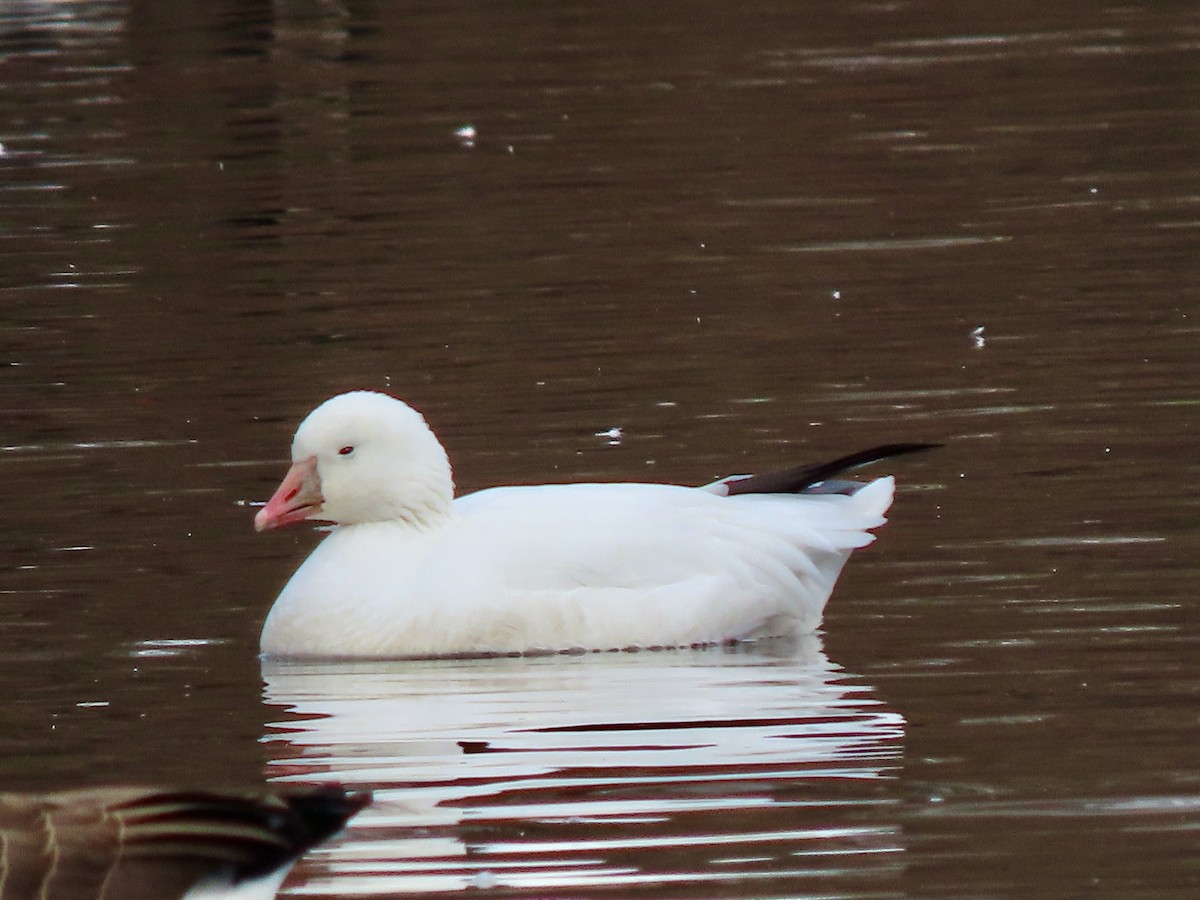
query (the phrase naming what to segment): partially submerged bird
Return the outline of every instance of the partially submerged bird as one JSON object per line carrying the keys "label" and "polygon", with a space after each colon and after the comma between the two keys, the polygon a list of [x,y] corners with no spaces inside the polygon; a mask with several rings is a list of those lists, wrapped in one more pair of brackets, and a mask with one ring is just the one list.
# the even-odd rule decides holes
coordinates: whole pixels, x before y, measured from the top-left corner
{"label": "partially submerged bird", "polygon": [[139,787],[113,787],[40,794],[0,794],[0,900],[245,900],[272,899],[293,863],[307,850],[341,830],[346,821],[370,801],[370,795],[328,786],[287,793],[248,794]]}
{"label": "partially submerged bird", "polygon": [[870,543],[893,499],[894,481],[888,476],[866,483],[828,481],[843,470],[934,445],[897,443],[829,462],[761,476],[728,478],[700,488],[650,483],[604,483],[497,487],[456,498],[446,451],[416,409],[384,393],[357,391],[332,397],[309,414],[294,434],[291,470],[254,520],[259,531],[308,520],[335,524],[287,583],[267,616],[260,645],[268,656],[383,657],[470,655],[691,646],[813,631],[849,552]]}

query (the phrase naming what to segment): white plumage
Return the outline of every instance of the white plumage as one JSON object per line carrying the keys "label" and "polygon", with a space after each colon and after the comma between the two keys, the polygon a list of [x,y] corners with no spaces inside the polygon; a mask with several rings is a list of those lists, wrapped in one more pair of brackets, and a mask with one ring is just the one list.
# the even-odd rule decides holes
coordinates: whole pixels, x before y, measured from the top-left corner
{"label": "white plumage", "polygon": [[[445,451],[418,412],[381,392],[352,392],[329,399],[306,418],[295,434],[292,466],[282,485],[255,519],[260,530],[309,519],[336,523],[284,587],[264,624],[260,646],[268,655],[352,657],[436,656],[686,646],[813,631],[848,554],[874,540],[868,530],[883,524],[895,489],[891,477],[878,479],[850,493],[731,493],[728,480],[701,488],[637,483],[499,487],[453,499],[452,475]],[[924,446],[902,444],[877,455],[860,454],[851,465]]]}

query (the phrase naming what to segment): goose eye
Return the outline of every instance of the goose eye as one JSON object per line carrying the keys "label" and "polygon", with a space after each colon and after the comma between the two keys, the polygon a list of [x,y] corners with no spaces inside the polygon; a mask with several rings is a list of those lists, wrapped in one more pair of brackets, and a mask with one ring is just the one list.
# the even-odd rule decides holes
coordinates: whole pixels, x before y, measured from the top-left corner
{"label": "goose eye", "polygon": [[355,448],[351,445],[347,445],[339,449],[338,454],[342,456],[348,456],[353,453]]}

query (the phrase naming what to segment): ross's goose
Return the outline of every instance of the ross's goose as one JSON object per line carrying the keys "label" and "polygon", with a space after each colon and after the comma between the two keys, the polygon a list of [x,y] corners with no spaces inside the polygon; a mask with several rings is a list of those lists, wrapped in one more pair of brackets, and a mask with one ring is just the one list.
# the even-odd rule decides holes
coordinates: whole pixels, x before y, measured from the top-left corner
{"label": "ross's goose", "polygon": [[335,525],[283,588],[265,622],[260,645],[266,655],[336,657],[446,656],[703,645],[773,635],[812,632],[819,624],[824,606],[849,552],[874,540],[868,530],[882,525],[895,488],[891,476],[864,483],[827,481],[838,471],[932,445],[893,444],[824,464],[755,477],[726,479],[700,488],[646,483],[542,485],[492,488],[454,499],[451,468],[445,450],[416,409],[384,393],[357,391],[332,397],[309,414],[294,434],[291,470],[254,520],[259,531],[310,519]]}

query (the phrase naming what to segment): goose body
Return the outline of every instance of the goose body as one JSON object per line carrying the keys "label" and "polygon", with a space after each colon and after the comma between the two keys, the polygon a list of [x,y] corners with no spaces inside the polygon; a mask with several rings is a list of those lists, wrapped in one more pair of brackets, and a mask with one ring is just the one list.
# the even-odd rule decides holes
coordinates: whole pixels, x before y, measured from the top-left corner
{"label": "goose body", "polygon": [[260,530],[310,519],[336,525],[285,585],[266,619],[260,645],[267,655],[349,657],[443,656],[687,646],[814,630],[849,552],[870,543],[893,498],[894,482],[889,476],[865,484],[840,482],[829,492],[815,493],[812,485],[840,468],[926,446],[897,444],[832,464],[743,480],[726,480],[700,488],[648,483],[543,485],[492,488],[454,499],[450,466],[444,450],[419,413],[402,402],[379,392],[354,392],[329,399],[307,417],[296,432],[289,475],[255,519]]}
{"label": "goose body", "polygon": [[0,900],[266,900],[273,897],[295,860],[307,850],[335,833],[371,799],[367,794],[350,794],[333,786],[289,793],[255,794],[134,787],[111,787],[42,794],[0,794]]}

